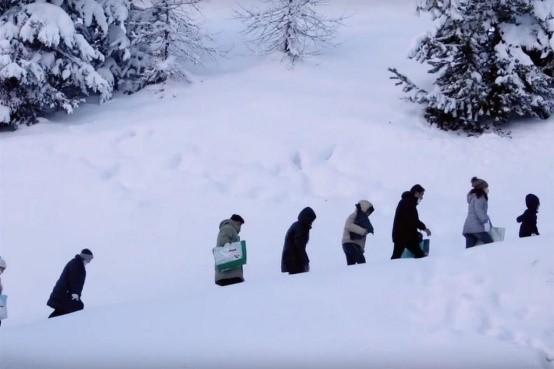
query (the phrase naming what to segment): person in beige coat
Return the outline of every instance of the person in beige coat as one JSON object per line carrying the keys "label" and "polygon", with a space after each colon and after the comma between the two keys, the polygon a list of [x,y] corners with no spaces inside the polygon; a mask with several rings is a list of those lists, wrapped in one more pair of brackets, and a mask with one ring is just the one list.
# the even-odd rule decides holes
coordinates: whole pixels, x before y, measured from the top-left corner
{"label": "person in beige coat", "polygon": [[[228,243],[232,243],[240,241],[239,232],[240,234],[241,227],[244,223],[244,219],[240,215],[234,214],[230,218],[220,222],[216,246],[221,247]],[[242,265],[234,269],[223,271],[219,271],[215,266],[215,282],[217,285],[224,286],[237,283],[240,283],[244,281]]]}
{"label": "person in beige coat", "polygon": [[375,210],[373,206],[368,200],[360,200],[355,206],[356,208],[354,212],[348,216],[345,223],[342,240],[342,245],[346,258],[347,265],[362,264],[366,262],[364,254],[365,250],[366,237],[370,233],[374,234],[374,230],[369,218],[370,214]]}

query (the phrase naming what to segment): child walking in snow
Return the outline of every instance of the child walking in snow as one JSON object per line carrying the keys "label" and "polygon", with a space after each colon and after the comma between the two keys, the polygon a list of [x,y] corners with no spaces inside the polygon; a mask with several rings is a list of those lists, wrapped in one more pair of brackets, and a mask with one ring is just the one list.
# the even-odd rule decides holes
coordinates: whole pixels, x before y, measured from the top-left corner
{"label": "child walking in snow", "polygon": [[519,237],[527,237],[537,235],[539,235],[537,224],[537,215],[540,204],[539,198],[533,194],[529,194],[525,196],[525,201],[527,208],[524,213],[516,218],[516,221],[521,224],[519,232]]}

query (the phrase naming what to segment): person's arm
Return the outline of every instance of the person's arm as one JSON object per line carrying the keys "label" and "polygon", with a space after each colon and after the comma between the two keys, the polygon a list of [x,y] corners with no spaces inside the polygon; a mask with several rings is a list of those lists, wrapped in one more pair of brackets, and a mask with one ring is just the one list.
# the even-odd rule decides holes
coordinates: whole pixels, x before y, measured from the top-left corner
{"label": "person's arm", "polygon": [[487,209],[488,207],[487,200],[483,197],[479,198],[474,200],[474,207],[475,213],[481,224],[485,224],[491,221],[487,213]]}
{"label": "person's arm", "polygon": [[309,259],[306,250],[307,244],[309,240],[309,230],[302,227],[297,227],[295,234],[295,240],[294,245],[295,243],[296,252],[303,265],[309,265]]}
{"label": "person's arm", "polygon": [[83,272],[84,265],[78,265],[84,263],[80,260],[72,260],[68,265],[67,275],[68,281],[69,293],[70,295],[77,294],[80,299],[84,285],[85,279],[85,275]]}

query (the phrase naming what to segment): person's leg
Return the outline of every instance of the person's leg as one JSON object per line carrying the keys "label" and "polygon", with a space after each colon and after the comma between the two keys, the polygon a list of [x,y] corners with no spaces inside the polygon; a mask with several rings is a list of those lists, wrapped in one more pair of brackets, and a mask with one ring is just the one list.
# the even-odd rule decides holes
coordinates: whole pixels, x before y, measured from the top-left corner
{"label": "person's leg", "polygon": [[393,253],[391,257],[391,260],[401,258],[405,248],[405,246],[401,244],[396,244],[395,242],[394,246]]}
{"label": "person's leg", "polygon": [[474,234],[475,239],[480,241],[484,243],[484,244],[493,243],[493,240],[491,236],[488,232],[482,232]]}
{"label": "person's leg", "polygon": [[48,318],[51,318],[64,315],[69,313],[62,309],[57,308],[59,309],[56,309],[50,314]]}
{"label": "person's leg", "polygon": [[355,247],[355,262],[358,264],[362,264],[366,263],[366,260],[363,252],[361,246],[360,246],[356,244]]}
{"label": "person's leg", "polygon": [[415,244],[408,244],[404,247],[407,249],[414,255],[414,258],[422,258],[426,256],[427,256],[420,247],[418,243],[413,243]]}
{"label": "person's leg", "polygon": [[470,248],[475,246],[478,240],[477,239],[474,235],[475,234],[464,234],[464,236],[466,240],[466,249]]}
{"label": "person's leg", "polygon": [[356,252],[355,248],[355,244],[350,243],[346,243],[344,244],[343,245],[343,250],[345,254],[346,258],[347,265],[353,265],[356,263],[355,252]]}

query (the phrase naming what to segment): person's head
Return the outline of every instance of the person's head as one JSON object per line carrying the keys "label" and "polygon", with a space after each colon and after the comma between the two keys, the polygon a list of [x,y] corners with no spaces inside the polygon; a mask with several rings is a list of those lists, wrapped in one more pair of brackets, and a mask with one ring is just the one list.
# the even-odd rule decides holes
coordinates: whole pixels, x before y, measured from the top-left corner
{"label": "person's head", "polygon": [[314,210],[310,207],[305,207],[305,208],[301,210],[298,216],[298,221],[310,227],[317,217]]}
{"label": "person's head", "polygon": [[237,227],[238,231],[240,231],[242,225],[245,223],[243,218],[239,215],[237,214],[233,214],[230,218],[230,220],[234,222]]}
{"label": "person's head", "polygon": [[6,268],[6,264],[5,260],[0,257],[0,274],[2,274]]}
{"label": "person's head", "polygon": [[88,248],[84,248],[79,255],[82,259],[85,264],[88,264],[93,258],[93,254]]}
{"label": "person's head", "polygon": [[425,190],[420,184],[416,184],[410,189],[410,193],[417,199],[418,203],[423,199],[423,197]]}
{"label": "person's head", "polygon": [[372,204],[369,201],[365,200],[360,200],[356,206],[358,208],[364,213],[368,216],[371,215],[374,210],[374,208]]}
{"label": "person's head", "polygon": [[536,195],[532,194],[527,194],[525,198],[526,205],[528,209],[536,211],[538,211],[540,204],[539,198]]}
{"label": "person's head", "polygon": [[483,179],[476,177],[472,177],[471,182],[471,184],[473,188],[473,192],[476,193],[482,192],[486,194],[488,194],[489,190],[488,188],[489,186],[487,182]]}

